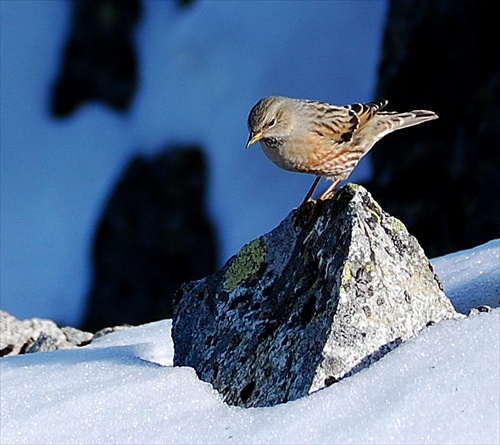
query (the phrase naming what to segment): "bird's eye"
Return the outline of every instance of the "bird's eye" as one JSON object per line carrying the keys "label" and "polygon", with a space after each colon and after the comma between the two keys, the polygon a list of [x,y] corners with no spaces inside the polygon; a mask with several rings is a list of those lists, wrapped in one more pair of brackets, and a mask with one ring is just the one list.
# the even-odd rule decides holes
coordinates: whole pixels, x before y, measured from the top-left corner
{"label": "bird's eye", "polygon": [[269,128],[274,127],[276,123],[276,119],[274,118],[269,122],[268,127]]}

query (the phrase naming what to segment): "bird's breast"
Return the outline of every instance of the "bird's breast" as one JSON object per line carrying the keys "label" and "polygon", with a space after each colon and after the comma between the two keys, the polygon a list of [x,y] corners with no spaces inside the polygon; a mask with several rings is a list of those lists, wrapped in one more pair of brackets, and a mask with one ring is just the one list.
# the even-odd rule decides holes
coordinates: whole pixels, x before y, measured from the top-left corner
{"label": "bird's breast", "polygon": [[279,167],[288,171],[301,172],[305,171],[304,167],[307,162],[307,154],[304,150],[304,147],[297,147],[293,144],[290,144],[286,139],[276,138],[265,138],[260,141],[262,149],[269,159]]}

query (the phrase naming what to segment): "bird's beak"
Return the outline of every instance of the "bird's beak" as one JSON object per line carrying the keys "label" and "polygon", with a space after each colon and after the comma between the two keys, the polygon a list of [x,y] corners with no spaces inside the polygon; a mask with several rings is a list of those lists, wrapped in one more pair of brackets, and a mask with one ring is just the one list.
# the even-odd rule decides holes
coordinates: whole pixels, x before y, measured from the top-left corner
{"label": "bird's beak", "polygon": [[246,145],[246,149],[247,148],[254,143],[258,141],[263,138],[263,134],[260,130],[260,132],[253,134],[255,133],[250,133],[250,135]]}

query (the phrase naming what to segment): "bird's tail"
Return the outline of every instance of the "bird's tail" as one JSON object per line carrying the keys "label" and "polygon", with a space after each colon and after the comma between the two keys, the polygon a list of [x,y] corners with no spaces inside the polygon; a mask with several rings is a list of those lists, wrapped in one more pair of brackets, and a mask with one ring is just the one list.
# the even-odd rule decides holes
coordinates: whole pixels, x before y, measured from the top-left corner
{"label": "bird's tail", "polygon": [[393,131],[404,128],[419,124],[427,121],[437,119],[438,117],[434,112],[425,110],[413,110],[415,111],[401,113],[395,112],[378,112],[377,115],[381,117],[381,121],[388,124],[390,128],[389,131]]}

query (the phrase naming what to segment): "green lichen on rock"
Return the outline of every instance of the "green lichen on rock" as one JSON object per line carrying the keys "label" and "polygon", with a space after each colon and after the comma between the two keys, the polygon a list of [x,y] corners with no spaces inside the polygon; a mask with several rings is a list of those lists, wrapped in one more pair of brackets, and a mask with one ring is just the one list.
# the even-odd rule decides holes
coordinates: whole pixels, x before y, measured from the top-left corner
{"label": "green lichen on rock", "polygon": [[406,230],[404,223],[400,220],[394,217],[390,219],[392,229],[398,234]]}
{"label": "green lichen on rock", "polygon": [[353,195],[354,195],[359,191],[360,187],[360,185],[355,183],[348,183],[345,185],[346,193],[347,191]]}
{"label": "green lichen on rock", "polygon": [[256,274],[260,267],[266,256],[266,245],[262,237],[260,237],[250,243],[243,246],[237,255],[230,264],[225,274],[224,289],[230,293],[244,281]]}
{"label": "green lichen on rock", "polygon": [[350,267],[348,264],[345,264],[342,273],[341,288],[344,289],[345,289],[346,285],[350,282],[353,277],[352,274]]}

